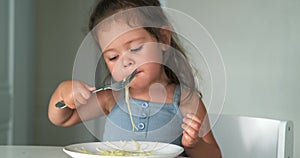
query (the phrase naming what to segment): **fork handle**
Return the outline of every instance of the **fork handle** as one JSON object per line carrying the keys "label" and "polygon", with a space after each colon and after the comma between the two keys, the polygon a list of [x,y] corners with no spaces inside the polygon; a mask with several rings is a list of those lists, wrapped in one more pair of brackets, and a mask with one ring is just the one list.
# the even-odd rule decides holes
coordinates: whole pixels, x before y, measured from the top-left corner
{"label": "fork handle", "polygon": [[[98,92],[103,90],[112,89],[110,85],[109,85],[102,87],[91,92],[94,94]],[[56,103],[55,106],[60,109],[66,108],[67,106],[63,101],[59,101],[61,102]]]}
{"label": "fork handle", "polygon": [[66,108],[68,106],[62,101],[61,101],[57,103],[56,102],[55,106],[60,109]]}
{"label": "fork handle", "polygon": [[103,90],[112,89],[110,85],[109,85],[102,87],[91,92],[94,94],[98,92]]}

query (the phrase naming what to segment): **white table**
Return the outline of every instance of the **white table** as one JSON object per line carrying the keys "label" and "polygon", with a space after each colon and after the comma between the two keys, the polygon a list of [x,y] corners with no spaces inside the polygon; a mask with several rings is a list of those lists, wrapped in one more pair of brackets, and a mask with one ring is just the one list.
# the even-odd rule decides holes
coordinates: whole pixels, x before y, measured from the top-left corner
{"label": "white table", "polygon": [[[3,158],[69,158],[71,157],[64,153],[62,149],[64,147],[52,146],[0,146],[0,157]],[[180,158],[182,157],[177,157]]]}
{"label": "white table", "polygon": [[3,158],[71,158],[66,154],[62,151],[62,149],[64,147],[45,146],[0,146],[0,157]]}

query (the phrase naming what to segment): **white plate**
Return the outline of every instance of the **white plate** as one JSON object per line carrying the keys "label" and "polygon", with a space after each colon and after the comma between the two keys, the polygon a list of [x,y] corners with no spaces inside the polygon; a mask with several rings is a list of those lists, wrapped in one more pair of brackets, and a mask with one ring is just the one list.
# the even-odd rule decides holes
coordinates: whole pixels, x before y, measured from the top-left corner
{"label": "white plate", "polygon": [[[119,141],[117,142],[97,142],[87,143],[75,144],[67,146],[63,148],[63,151],[69,155],[74,158],[116,158],[118,157],[127,158],[173,158],[177,156],[182,153],[184,149],[182,147],[175,145],[171,144],[154,142],[136,141],[127,141],[125,142]],[[137,143],[138,143],[140,147],[140,151],[152,151],[152,155],[150,156],[106,156],[100,155],[100,153],[97,149],[97,148],[103,150],[111,150],[118,149],[130,151],[137,151]],[[82,152],[83,151],[87,151],[88,153],[89,154]]]}

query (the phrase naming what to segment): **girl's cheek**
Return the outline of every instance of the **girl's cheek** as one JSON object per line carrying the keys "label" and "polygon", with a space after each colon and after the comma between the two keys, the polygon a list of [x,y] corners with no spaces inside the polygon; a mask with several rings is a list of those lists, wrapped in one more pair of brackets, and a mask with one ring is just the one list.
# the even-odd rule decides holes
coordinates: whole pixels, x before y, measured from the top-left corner
{"label": "girl's cheek", "polygon": [[115,81],[120,81],[124,79],[128,74],[126,74],[126,72],[121,64],[115,64],[114,66],[113,64],[113,68],[112,66],[110,73],[111,71],[112,76]]}
{"label": "girl's cheek", "polygon": [[117,81],[121,81],[124,77],[123,78],[123,73],[119,71],[121,70],[117,68],[114,68],[111,72],[113,79]]}
{"label": "girl's cheek", "polygon": [[148,52],[144,54],[142,54],[144,55],[140,57],[142,58],[137,59],[137,63],[141,64],[140,65],[142,64],[151,63],[155,62],[153,63],[161,63],[162,61],[162,54],[160,54],[154,51],[150,51],[152,52]]}
{"label": "girl's cheek", "polygon": [[121,76],[120,78],[120,73],[118,71],[119,68],[117,67],[115,63],[107,62],[106,63],[106,64],[114,80],[118,81],[119,79],[120,81]]}

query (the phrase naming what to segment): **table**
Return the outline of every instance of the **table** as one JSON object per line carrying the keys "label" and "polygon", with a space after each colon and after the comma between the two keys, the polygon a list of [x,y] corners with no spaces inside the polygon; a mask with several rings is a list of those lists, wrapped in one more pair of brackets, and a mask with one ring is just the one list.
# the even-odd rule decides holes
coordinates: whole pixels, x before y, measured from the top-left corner
{"label": "table", "polygon": [[53,146],[0,146],[0,157],[3,158],[71,158],[66,154],[62,151],[62,149],[64,147]]}
{"label": "table", "polygon": [[[54,146],[1,146],[0,144],[0,157],[3,158],[69,158],[71,157],[64,153],[62,149],[64,147]],[[182,157],[177,157],[180,158],[184,158]]]}

